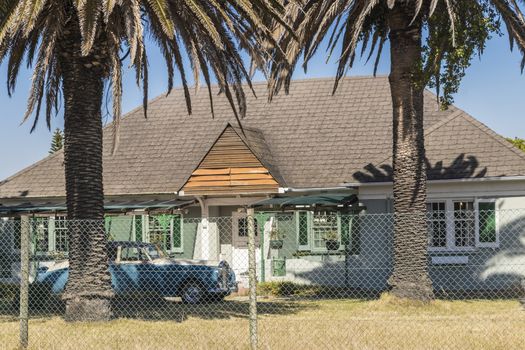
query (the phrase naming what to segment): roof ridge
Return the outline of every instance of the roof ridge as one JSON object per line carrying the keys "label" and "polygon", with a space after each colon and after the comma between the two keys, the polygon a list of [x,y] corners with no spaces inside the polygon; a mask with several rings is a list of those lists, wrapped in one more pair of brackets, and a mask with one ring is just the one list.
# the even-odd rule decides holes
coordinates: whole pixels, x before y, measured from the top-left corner
{"label": "roof ridge", "polygon": [[[435,123],[426,130],[425,129],[424,135],[425,137],[454,119],[461,115],[463,111],[460,109],[456,107],[458,111],[453,111],[450,115]],[[390,155],[378,163],[380,164],[394,157],[392,156],[394,155]]]}
{"label": "roof ridge", "polygon": [[521,158],[525,161],[525,153],[515,147],[502,136],[490,128],[480,121],[473,117],[466,112],[464,112],[460,115],[467,121],[489,136]]}

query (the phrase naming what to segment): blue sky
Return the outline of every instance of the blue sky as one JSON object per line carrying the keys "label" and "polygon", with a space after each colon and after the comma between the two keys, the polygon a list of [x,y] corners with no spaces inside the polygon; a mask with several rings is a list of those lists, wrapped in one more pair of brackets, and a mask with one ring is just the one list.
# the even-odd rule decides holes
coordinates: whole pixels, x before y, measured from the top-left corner
{"label": "blue sky", "polygon": [[[510,53],[507,36],[493,38],[488,44],[484,54],[480,59],[475,59],[462,83],[460,92],[455,96],[455,104],[504,136],[525,138],[525,76],[520,74],[519,65],[521,58],[517,51]],[[29,133],[32,120],[20,125],[24,113],[31,77],[30,71],[24,70],[19,78],[16,92],[12,98],[8,97],[5,87],[6,75],[6,68],[4,63],[0,68],[0,105],[2,109],[0,116],[0,179],[5,178],[46,156],[48,152],[52,133],[47,128],[44,122],[41,122],[33,133]],[[150,85],[149,94],[152,98],[166,91],[166,81],[164,67],[159,54],[153,50],[150,54]],[[313,59],[306,74],[298,69],[294,76],[299,79],[314,77],[329,77],[335,75],[336,67],[333,61],[326,64],[324,51],[320,51]],[[128,70],[124,76],[123,111],[128,111],[141,104],[141,92],[134,83],[134,73]],[[359,61],[348,75],[372,75],[372,66]],[[389,66],[389,56],[385,53],[380,63],[378,74],[388,74]],[[52,130],[63,125],[63,119],[59,116],[52,120]]]}

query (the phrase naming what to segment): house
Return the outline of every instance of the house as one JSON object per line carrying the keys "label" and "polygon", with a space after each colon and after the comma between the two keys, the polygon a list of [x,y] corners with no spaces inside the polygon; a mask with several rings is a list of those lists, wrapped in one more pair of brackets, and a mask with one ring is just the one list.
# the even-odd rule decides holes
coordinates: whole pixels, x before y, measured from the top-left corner
{"label": "house", "polygon": [[[247,228],[245,207],[252,206],[257,210],[258,277],[263,280],[293,280],[299,282],[339,285],[360,289],[382,289],[392,269],[391,99],[387,77],[353,77],[343,79],[337,92],[332,96],[333,78],[294,81],[289,95],[277,96],[271,104],[267,102],[264,83],[254,85],[258,99],[249,94],[247,117],[238,125],[223,95],[213,96],[215,118],[211,117],[208,91],[200,90],[192,97],[193,115],[187,114],[182,90],[175,90],[168,96],[160,96],[150,102],[148,118],[144,118],[141,107],[131,111],[121,120],[120,141],[115,155],[110,153],[112,139],[110,131],[104,134],[104,182],[107,217],[106,228],[111,238],[157,242],[174,257],[211,260],[227,260],[241,279],[247,268]],[[441,110],[433,93],[425,91],[425,131],[428,169],[429,267],[436,288],[451,290],[513,289],[525,275],[525,182],[525,155],[493,131],[457,107]],[[29,213],[36,218],[34,251],[44,258],[67,251],[67,230],[65,222],[63,153],[58,152],[23,170],[0,183],[0,216],[13,218]],[[16,237],[5,227],[3,239],[16,249]],[[335,236],[338,246],[327,249],[327,234]],[[272,239],[272,233],[280,232],[280,239]]]}

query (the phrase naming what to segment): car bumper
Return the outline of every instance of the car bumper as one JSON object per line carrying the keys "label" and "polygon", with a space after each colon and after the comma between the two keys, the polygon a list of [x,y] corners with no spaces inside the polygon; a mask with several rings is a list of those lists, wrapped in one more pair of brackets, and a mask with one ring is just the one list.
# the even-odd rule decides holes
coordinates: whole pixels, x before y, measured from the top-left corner
{"label": "car bumper", "polygon": [[219,287],[210,289],[209,288],[208,293],[213,294],[221,295],[225,295],[225,296],[238,291],[237,283],[236,285],[230,286],[227,288],[223,288]]}

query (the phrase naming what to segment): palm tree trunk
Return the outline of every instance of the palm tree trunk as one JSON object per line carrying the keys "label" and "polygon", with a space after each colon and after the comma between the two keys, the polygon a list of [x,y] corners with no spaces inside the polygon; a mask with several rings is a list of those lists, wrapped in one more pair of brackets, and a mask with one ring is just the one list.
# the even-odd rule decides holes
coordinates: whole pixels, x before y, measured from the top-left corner
{"label": "palm tree trunk", "polygon": [[393,180],[394,214],[393,272],[389,280],[392,294],[399,297],[427,301],[433,298],[432,284],[428,272],[426,204],[426,174],[423,117],[423,100],[424,84],[420,83],[421,51],[421,21],[416,21],[411,25],[413,14],[413,5],[397,1],[389,16],[391,55],[391,72],[389,76],[393,106]]}
{"label": "palm tree trunk", "polygon": [[[63,297],[66,302],[66,320],[74,321],[105,320],[111,318],[110,298],[112,294],[106,249],[106,235],[104,231],[104,200],[102,174],[102,129],[101,110],[103,91],[104,67],[102,63],[104,59],[104,49],[95,49],[89,56],[82,56],[80,49],[80,34],[78,20],[74,13],[67,24],[61,49],[60,68],[63,74],[63,91],[65,106],[64,117],[65,121],[64,128],[65,137],[64,148],[64,155],[69,242],[69,277]],[[104,41],[98,40],[99,44]]]}

